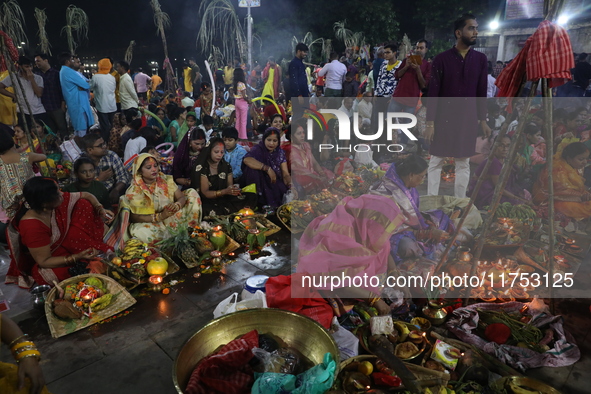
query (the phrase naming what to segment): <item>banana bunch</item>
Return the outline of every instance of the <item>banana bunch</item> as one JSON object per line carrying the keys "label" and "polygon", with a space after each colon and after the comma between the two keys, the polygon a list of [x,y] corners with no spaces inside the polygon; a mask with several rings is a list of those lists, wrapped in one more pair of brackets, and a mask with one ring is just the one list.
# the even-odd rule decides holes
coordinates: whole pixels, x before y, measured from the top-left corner
{"label": "banana bunch", "polygon": [[499,205],[495,213],[495,217],[500,218],[511,218],[521,220],[526,220],[538,218],[536,212],[529,206],[524,204],[518,205],[514,205],[508,202],[506,202]]}
{"label": "banana bunch", "polygon": [[98,311],[104,309],[108,306],[109,306],[114,296],[114,295],[109,293],[102,296],[94,300],[90,305],[91,310],[94,311]]}
{"label": "banana bunch", "polygon": [[122,253],[121,257],[123,261],[128,261],[137,258],[141,258],[143,253],[146,251],[146,245],[137,239],[129,239],[126,243]]}
{"label": "banana bunch", "polygon": [[408,327],[404,322],[400,321],[394,321],[394,327],[398,332],[399,336],[398,338],[398,342],[404,342],[408,336],[410,332],[410,331]]}

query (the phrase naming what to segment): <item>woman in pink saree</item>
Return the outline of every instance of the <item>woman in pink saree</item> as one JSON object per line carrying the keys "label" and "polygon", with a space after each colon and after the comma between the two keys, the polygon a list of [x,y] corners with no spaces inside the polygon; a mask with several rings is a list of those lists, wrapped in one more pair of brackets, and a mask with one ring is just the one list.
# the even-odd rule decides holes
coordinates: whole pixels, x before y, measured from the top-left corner
{"label": "woman in pink saree", "polygon": [[[383,195],[363,195],[357,198],[345,197],[329,215],[317,217],[308,226],[300,239],[298,260],[296,272],[318,278],[329,276],[339,278],[344,276],[358,278],[353,286],[334,286],[330,282],[321,286],[317,280],[313,287],[317,290],[339,290],[339,297],[366,298],[383,314],[389,313],[390,309],[382,300],[378,299],[388,271],[390,248],[390,237],[403,227],[406,218],[394,200]],[[300,284],[293,284],[294,288],[301,285],[301,289],[294,289],[296,298],[298,290],[308,291],[303,280]],[[362,282],[361,287],[356,284],[365,277],[369,278]]]}
{"label": "woman in pink saree", "polygon": [[24,288],[32,287],[32,283],[54,285],[54,281],[59,282],[72,276],[70,270],[74,265],[78,270],[90,268],[90,272],[102,273],[104,267],[100,264],[86,263],[78,260],[91,260],[100,252],[105,252],[112,248],[102,242],[105,227],[104,223],[113,219],[113,213],[104,209],[94,195],[85,192],[77,193],[62,193],[53,179],[47,178],[33,177],[23,186],[23,195],[26,202],[13,220],[8,230],[8,242],[11,253],[11,262],[6,278],[6,283],[15,283]]}

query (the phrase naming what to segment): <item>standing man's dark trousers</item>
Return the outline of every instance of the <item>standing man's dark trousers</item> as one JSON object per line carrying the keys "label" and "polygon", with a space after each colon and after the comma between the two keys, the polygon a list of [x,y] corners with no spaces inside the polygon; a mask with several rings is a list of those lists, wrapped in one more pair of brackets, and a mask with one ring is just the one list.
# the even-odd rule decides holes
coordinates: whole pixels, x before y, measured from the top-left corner
{"label": "standing man's dark trousers", "polygon": [[106,143],[110,140],[110,132],[112,128],[115,112],[109,113],[102,113],[97,111],[97,115],[99,120],[101,136]]}

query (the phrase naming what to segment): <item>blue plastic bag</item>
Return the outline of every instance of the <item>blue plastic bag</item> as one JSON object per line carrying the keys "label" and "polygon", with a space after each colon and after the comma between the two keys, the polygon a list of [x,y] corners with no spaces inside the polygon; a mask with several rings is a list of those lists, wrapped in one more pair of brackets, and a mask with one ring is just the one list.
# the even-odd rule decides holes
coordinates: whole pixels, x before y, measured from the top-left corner
{"label": "blue plastic bag", "polygon": [[336,367],[336,363],[333,359],[331,353],[326,353],[323,359],[323,363],[317,365],[305,372],[296,376],[287,374],[275,373],[255,373],[256,380],[251,391],[252,394],[323,394],[331,388],[333,383]]}

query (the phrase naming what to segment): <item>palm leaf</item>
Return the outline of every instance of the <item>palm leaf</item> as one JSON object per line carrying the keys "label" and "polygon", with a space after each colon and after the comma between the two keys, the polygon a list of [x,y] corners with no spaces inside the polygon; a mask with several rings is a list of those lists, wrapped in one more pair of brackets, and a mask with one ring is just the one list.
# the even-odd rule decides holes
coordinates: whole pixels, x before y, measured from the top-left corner
{"label": "palm leaf", "polygon": [[45,27],[47,22],[47,16],[44,10],[38,9],[40,8],[35,8],[35,18],[38,24],[39,30],[38,34],[40,42],[40,48],[43,53],[51,55],[50,45]]}
{"label": "palm leaf", "polygon": [[[70,53],[74,54],[76,49],[82,41],[88,38],[89,22],[87,14],[80,8],[73,5],[69,5],[66,10],[66,26],[63,27],[61,32],[66,34],[68,46]],[[75,33],[76,38],[73,37]]]}
{"label": "palm leaf", "polygon": [[124,60],[130,65],[133,57],[133,49],[136,44],[134,40],[131,40],[129,45],[125,53]]}
{"label": "palm leaf", "polygon": [[220,51],[225,59],[243,58],[247,49],[247,44],[243,27],[241,24],[235,9],[230,0],[210,0],[201,2],[199,12],[202,16],[202,21],[200,29],[197,36],[197,45],[201,50],[202,53],[210,53],[216,43]]}
{"label": "palm leaf", "polygon": [[157,35],[160,35],[161,39],[162,39],[165,56],[165,58],[168,58],[168,53],[167,42],[166,38],[165,29],[170,28],[171,24],[170,18],[168,14],[162,11],[160,4],[158,0],[151,0],[150,3],[154,13],[154,23],[157,28]]}
{"label": "palm leaf", "polygon": [[345,27],[346,20],[342,21],[338,21],[333,24],[333,29],[335,33],[336,38],[344,43],[346,47],[352,47],[353,45],[352,38],[353,32]]}
{"label": "palm leaf", "polygon": [[24,30],[25,22],[24,15],[17,1],[15,0],[11,0],[4,2],[0,8],[0,29],[8,34],[18,46],[22,42],[28,43],[28,39]]}

